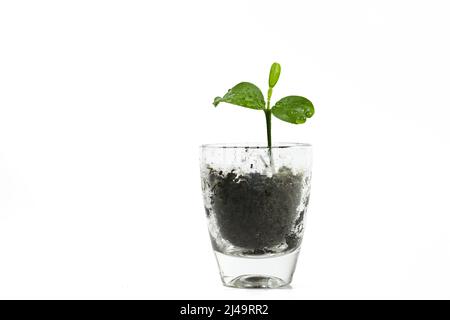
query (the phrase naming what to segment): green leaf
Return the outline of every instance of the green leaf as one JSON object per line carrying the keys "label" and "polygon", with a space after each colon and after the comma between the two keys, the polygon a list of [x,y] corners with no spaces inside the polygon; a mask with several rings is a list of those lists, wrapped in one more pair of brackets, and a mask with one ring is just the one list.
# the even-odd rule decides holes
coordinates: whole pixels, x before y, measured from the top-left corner
{"label": "green leaf", "polygon": [[275,86],[280,76],[281,71],[281,67],[279,63],[274,62],[271,67],[269,77],[269,87],[272,88]]}
{"label": "green leaf", "polygon": [[303,97],[299,96],[287,96],[278,101],[272,108],[272,112],[275,116],[281,120],[291,123],[296,124],[301,124],[306,122],[307,118],[311,118],[314,114],[314,107],[312,103],[307,99]]}
{"label": "green leaf", "polygon": [[247,82],[241,82],[228,91],[223,97],[216,97],[212,105],[217,106],[220,102],[224,102],[240,106],[259,110],[264,108],[265,104],[264,97],[261,91],[258,87],[251,83]]}

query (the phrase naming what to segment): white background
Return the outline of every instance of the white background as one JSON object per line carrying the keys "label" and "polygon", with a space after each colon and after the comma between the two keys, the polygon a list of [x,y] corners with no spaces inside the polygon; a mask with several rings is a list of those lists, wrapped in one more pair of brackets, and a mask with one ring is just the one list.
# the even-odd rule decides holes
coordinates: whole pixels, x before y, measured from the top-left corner
{"label": "white background", "polygon": [[[450,142],[450,84],[449,1],[199,1],[78,1],[0,1],[0,298],[206,298],[210,299],[395,298],[450,298]],[[313,185],[307,226],[297,271],[291,288],[271,291],[237,290],[222,287],[208,237],[201,195],[198,165],[198,146],[203,143],[265,141],[264,113],[224,104],[215,109],[210,102],[239,81],[252,81],[266,91],[268,71],[273,60],[282,63],[282,74],[274,93],[274,101],[288,94],[304,95],[314,102],[317,114],[305,124],[297,126],[273,120],[273,140],[313,143],[314,147]]]}

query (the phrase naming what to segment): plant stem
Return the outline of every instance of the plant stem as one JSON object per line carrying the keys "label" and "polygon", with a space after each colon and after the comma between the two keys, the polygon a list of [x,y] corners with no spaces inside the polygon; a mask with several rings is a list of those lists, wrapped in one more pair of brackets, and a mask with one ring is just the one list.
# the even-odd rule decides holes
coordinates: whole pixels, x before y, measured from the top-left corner
{"label": "plant stem", "polygon": [[272,152],[271,130],[271,111],[270,109],[266,109],[264,110],[266,121],[267,137],[268,151],[270,166],[273,174],[275,171],[274,162]]}
{"label": "plant stem", "polygon": [[268,91],[266,108],[264,110],[265,115],[266,123],[267,138],[268,150],[270,165],[273,174],[275,170],[274,166],[274,162],[272,153],[272,149],[271,128],[271,115],[272,115],[271,111],[270,102],[272,94],[272,87],[269,87]]}
{"label": "plant stem", "polygon": [[266,109],[264,110],[266,121],[267,139],[268,148],[270,153],[272,145],[271,136],[271,111],[270,109]]}
{"label": "plant stem", "polygon": [[270,103],[272,94],[272,90],[271,86],[268,90],[267,101],[266,107],[264,111],[265,113],[266,123],[267,137],[267,141],[269,149],[270,152],[271,150],[272,145],[271,136],[271,114]]}

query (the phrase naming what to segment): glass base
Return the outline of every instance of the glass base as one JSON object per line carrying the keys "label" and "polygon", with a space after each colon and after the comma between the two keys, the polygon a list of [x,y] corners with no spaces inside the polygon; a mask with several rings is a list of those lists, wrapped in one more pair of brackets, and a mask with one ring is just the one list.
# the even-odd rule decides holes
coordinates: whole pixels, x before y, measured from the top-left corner
{"label": "glass base", "polygon": [[248,257],[226,255],[215,251],[216,258],[218,263],[223,284],[228,287],[241,288],[279,288],[290,284],[294,273],[299,252],[298,250],[286,254],[273,256],[246,256]]}

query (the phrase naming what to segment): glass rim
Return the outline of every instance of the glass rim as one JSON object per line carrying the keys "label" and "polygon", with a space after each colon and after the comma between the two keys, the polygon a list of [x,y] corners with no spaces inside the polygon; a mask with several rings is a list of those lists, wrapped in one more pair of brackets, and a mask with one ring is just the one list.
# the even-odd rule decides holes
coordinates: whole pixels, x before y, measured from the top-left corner
{"label": "glass rim", "polygon": [[[211,144],[204,144],[199,147],[202,149],[269,149],[268,145],[261,143],[213,143]],[[271,149],[279,149],[300,148],[312,148],[312,145],[308,143],[302,143],[285,142],[281,143],[276,143],[272,145]]]}

